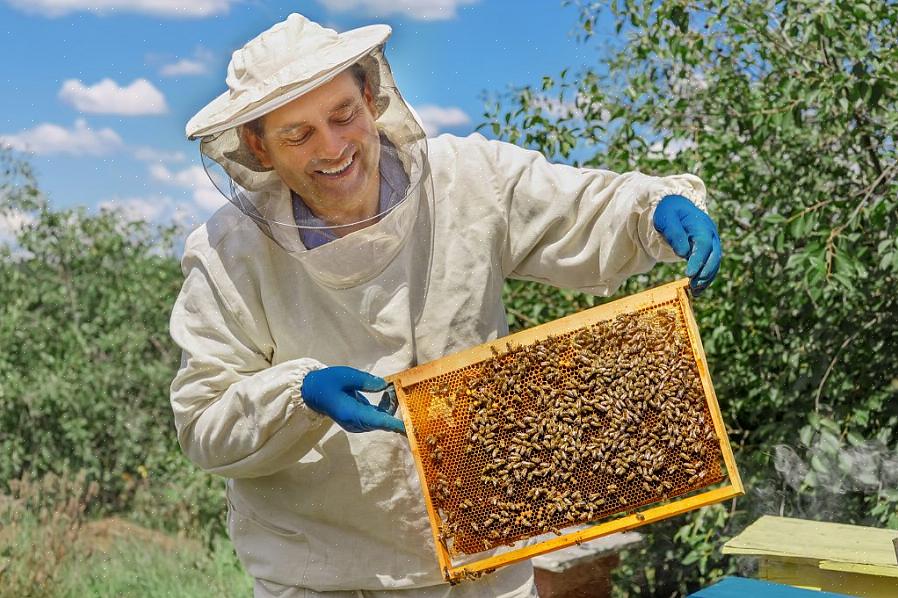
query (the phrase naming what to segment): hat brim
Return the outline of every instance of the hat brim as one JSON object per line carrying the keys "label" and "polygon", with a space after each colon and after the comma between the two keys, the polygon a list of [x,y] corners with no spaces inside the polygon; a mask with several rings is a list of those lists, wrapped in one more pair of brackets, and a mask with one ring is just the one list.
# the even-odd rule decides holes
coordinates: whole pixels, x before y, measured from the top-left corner
{"label": "hat brim", "polygon": [[340,42],[328,49],[329,62],[315,75],[298,81],[288,72],[279,74],[281,81],[275,81],[269,88],[261,89],[257,96],[232,100],[230,92],[224,92],[199,111],[186,125],[186,135],[190,140],[218,133],[251,121],[264,115],[329,81],[362,58],[384,44],[392,31],[389,26],[377,24],[355,29],[339,34]]}

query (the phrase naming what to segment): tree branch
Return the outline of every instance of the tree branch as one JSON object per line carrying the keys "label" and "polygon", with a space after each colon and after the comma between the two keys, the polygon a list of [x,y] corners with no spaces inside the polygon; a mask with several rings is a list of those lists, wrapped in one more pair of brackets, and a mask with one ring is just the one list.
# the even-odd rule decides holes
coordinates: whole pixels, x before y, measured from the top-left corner
{"label": "tree branch", "polygon": [[836,351],[819,384],[815,396],[814,406],[815,413],[819,412],[820,400],[821,394],[827,380],[834,367],[837,360],[842,351],[862,333],[871,327],[879,319],[878,316],[861,326],[861,328],[843,342]]}
{"label": "tree branch", "polygon": [[835,249],[835,240],[842,232],[858,215],[864,206],[872,196],[877,188],[884,182],[891,180],[898,171],[898,162],[895,162],[886,168],[872,184],[865,190],[865,194],[863,198],[858,204],[846,222],[832,229],[827,239],[826,246],[827,278],[831,273],[831,267]]}
{"label": "tree branch", "polygon": [[510,313],[515,317],[533,326],[539,325],[541,323],[534,319],[513,308],[506,306],[506,310]]}

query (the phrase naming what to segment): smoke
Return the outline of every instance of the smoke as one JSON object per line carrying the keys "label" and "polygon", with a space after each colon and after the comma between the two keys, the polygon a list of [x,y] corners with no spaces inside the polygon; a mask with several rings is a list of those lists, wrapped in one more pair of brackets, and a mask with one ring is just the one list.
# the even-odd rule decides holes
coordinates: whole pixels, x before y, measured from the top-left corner
{"label": "smoke", "polygon": [[[756,484],[750,491],[759,514],[770,514],[820,520],[842,521],[857,518],[859,501],[865,497],[879,495],[884,491],[898,489],[898,453],[880,440],[864,440],[852,435],[844,440],[826,428],[813,434],[802,435],[802,440],[795,446],[780,444],[773,447],[772,459],[777,476],[765,483]],[[871,515],[870,523],[875,523]]]}
{"label": "smoke", "polygon": [[749,556],[733,555],[732,558],[739,576],[746,578],[754,578],[758,577],[759,563],[759,559],[755,556]]}
{"label": "smoke", "polygon": [[795,491],[799,491],[802,483],[806,477],[809,470],[808,466],[792,448],[786,445],[778,445],[774,447],[774,465],[776,470],[780,475],[786,484]]}

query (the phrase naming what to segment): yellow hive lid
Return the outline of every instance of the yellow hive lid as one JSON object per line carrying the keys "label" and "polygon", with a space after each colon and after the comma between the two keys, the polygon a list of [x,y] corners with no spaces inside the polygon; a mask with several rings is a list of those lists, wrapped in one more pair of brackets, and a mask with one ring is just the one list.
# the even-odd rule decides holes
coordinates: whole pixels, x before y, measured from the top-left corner
{"label": "yellow hive lid", "polygon": [[898,531],[854,525],[772,516],[762,517],[745,529],[742,533],[725,543],[722,550],[723,554],[733,554],[798,558],[818,561],[818,566],[823,569],[894,577],[898,577],[898,562],[892,540],[898,536]]}

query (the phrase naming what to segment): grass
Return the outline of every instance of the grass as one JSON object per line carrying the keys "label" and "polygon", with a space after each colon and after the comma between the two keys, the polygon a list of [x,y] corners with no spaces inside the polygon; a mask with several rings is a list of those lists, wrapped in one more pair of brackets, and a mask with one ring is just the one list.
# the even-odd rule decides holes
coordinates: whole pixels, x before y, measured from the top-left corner
{"label": "grass", "polygon": [[84,559],[73,559],[64,566],[51,596],[78,598],[88,596],[100,598],[129,596],[151,598],[176,597],[252,597],[252,579],[243,571],[229,542],[223,538],[219,539],[212,550],[204,550],[190,541],[175,547],[128,538],[116,540],[108,551],[96,552]]}
{"label": "grass", "polygon": [[227,538],[217,538],[210,550],[194,540],[184,539],[141,527],[122,519],[110,519],[84,523],[63,556],[57,559],[49,555],[60,553],[51,546],[55,533],[31,517],[19,520],[15,536],[4,535],[0,554],[7,557],[0,573],[0,597],[45,596],[49,598],[120,597],[160,598],[167,597],[252,597],[252,578],[244,572]]}
{"label": "grass", "polygon": [[243,570],[229,541],[222,537],[214,539],[210,548],[195,540],[146,528],[126,519],[112,518],[90,521],[85,513],[100,490],[96,483],[86,483],[83,473],[75,477],[48,475],[39,480],[27,478],[10,482],[12,493],[8,496],[0,494],[0,598],[136,597],[145,598],[178,597],[251,597],[253,581]]}

